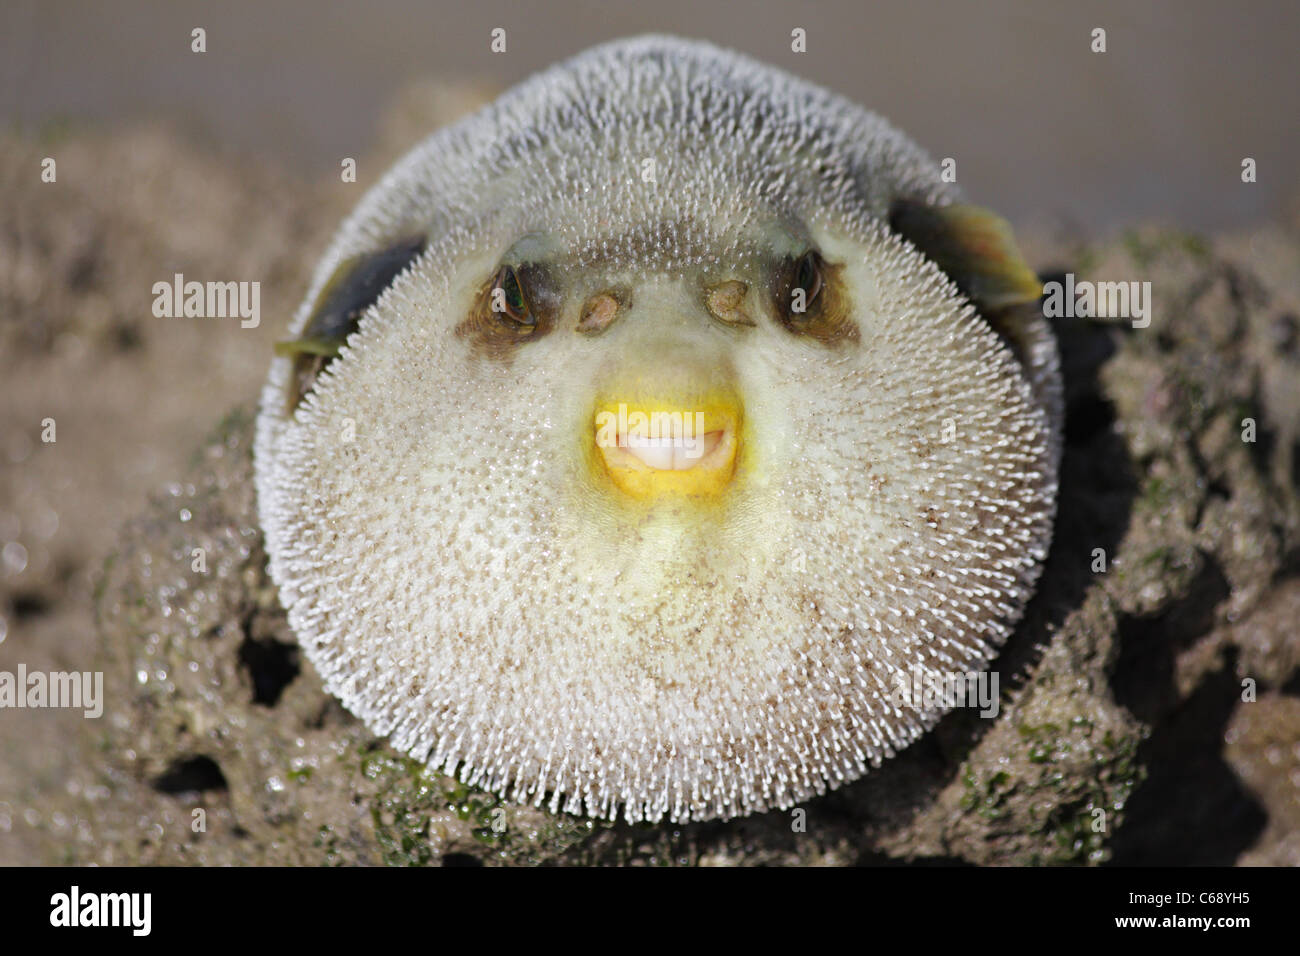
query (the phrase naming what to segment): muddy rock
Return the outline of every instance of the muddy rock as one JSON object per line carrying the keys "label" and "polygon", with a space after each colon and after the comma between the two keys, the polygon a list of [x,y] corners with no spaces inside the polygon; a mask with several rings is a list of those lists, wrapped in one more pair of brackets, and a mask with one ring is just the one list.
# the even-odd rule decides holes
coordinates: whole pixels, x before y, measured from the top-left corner
{"label": "muddy rock", "polygon": [[[1152,282],[1151,325],[1068,317],[1055,322],[1066,369],[1067,415],[1060,505],[1051,557],[1025,619],[996,662],[1000,693],[996,716],[956,710],[913,746],[856,782],[796,808],[728,822],[659,827],[598,822],[510,804],[398,755],[329,697],[296,645],[266,571],[251,482],[252,404],[265,363],[242,357],[233,412],[188,405],[193,457],[169,452],[158,466],[169,478],[150,499],[103,498],[122,514],[141,509],[117,534],[52,554],[38,588],[5,582],[6,613],[30,612],[0,648],[0,667],[21,660],[104,671],[106,709],[102,719],[32,724],[53,756],[31,757],[10,722],[0,752],[0,857],[5,862],[196,864],[839,864],[904,862],[1100,864],[1181,863],[1300,865],[1300,496],[1300,231],[1283,225],[1210,241],[1153,228],[1099,243],[1027,241],[1028,258],[1049,277],[1069,269],[1079,280]],[[200,271],[206,250],[186,250],[184,224],[158,231],[143,212],[125,253],[104,250],[102,232],[117,221],[103,196],[85,205],[85,229],[46,231],[43,216],[72,223],[73,198],[50,196],[22,209],[0,294],[11,310],[38,318],[30,327],[0,326],[8,354],[22,353],[31,396],[21,409],[28,445],[47,398],[40,382],[93,349],[131,355],[183,377],[201,366],[177,325],[162,333],[140,317],[151,273],[116,275],[164,246],[178,248],[177,269]],[[245,218],[256,208],[277,250],[268,280],[276,310],[287,311],[306,277],[280,244],[321,248],[335,212],[282,178],[206,171],[209,159],[182,152],[152,174],[206,178],[235,201],[196,214]],[[87,637],[43,644],[33,600],[53,609],[63,588],[85,613]],[[6,472],[9,506],[29,533],[45,487],[38,471]],[[148,136],[127,152],[176,156],[179,149]],[[27,245],[47,232],[59,276]],[[230,278],[263,269],[229,254]],[[256,355],[270,348],[272,329],[257,333]],[[16,146],[23,167],[41,150]]]}
{"label": "muddy rock", "polygon": [[[1285,403],[1294,355],[1276,344],[1286,296],[1242,265],[1190,238],[1152,231],[1096,249],[1085,277],[1151,277],[1156,305],[1148,329],[1066,318],[1059,328],[1071,384],[1066,457],[1056,540],[1042,585],[1024,624],[997,663],[1003,695],[994,720],[963,710],[944,719],[927,738],[862,780],[799,808],[731,822],[661,828],[597,823],[504,803],[395,754],[327,696],[295,645],[265,574],[251,488],[250,409],[235,411],[202,448],[191,470],[132,525],[103,577],[97,611],[114,712],[96,746],[109,798],[100,808],[91,860],[329,863],[537,862],[836,863],[929,859],[984,863],[1295,862],[1300,724],[1293,688],[1300,654],[1293,626],[1299,598],[1300,514],[1293,484],[1297,406]],[[206,832],[194,832],[198,809],[206,812]]]}

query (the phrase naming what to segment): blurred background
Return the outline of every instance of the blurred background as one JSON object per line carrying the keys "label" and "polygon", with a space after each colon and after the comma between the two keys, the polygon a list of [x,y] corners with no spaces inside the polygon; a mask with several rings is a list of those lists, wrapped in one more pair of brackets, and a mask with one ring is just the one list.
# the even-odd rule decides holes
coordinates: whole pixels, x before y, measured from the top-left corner
{"label": "blurred background", "polygon": [[[418,76],[457,77],[500,88],[597,42],[640,32],[663,31],[712,40],[806,76],[888,116],[935,155],[957,157],[960,180],[971,196],[1017,221],[1055,215],[1089,230],[1156,219],[1202,230],[1258,222],[1295,197],[1300,4],[1283,0],[1227,3],[1205,0],[1070,2],[859,0],[724,3],[693,0],[555,0],[543,3],[385,0],[331,4],[237,0],[216,4],[151,0],[112,3],[5,0],[0,33],[0,118],[33,127],[61,119],[115,124],[129,118],[167,117],[229,146],[283,156],[305,171],[337,167],[339,155],[357,155],[375,135],[378,114],[397,89]],[[1238,173],[1244,155],[1258,160],[1258,184],[1243,189]],[[188,35],[196,25],[207,29],[207,54],[192,55]],[[489,31],[507,29],[507,53],[489,52]],[[790,30],[807,30],[808,52],[791,53]],[[1107,53],[1091,53],[1091,30],[1106,29]]]}

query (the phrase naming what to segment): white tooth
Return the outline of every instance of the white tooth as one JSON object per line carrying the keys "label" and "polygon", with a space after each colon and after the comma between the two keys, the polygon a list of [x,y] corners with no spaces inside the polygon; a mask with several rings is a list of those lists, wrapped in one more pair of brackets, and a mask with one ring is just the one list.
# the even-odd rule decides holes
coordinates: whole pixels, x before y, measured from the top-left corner
{"label": "white tooth", "polygon": [[647,447],[643,448],[629,447],[630,453],[652,468],[663,470],[671,470],[673,466],[673,451],[671,447]]}
{"label": "white tooth", "polygon": [[678,470],[693,466],[705,454],[708,444],[706,436],[702,434],[693,434],[689,436],[676,439],[674,447],[674,456],[675,466]]}
{"label": "white tooth", "polygon": [[693,467],[718,447],[723,438],[723,431],[714,431],[698,435],[691,440],[692,447],[686,447],[675,453],[675,467],[682,469]]}

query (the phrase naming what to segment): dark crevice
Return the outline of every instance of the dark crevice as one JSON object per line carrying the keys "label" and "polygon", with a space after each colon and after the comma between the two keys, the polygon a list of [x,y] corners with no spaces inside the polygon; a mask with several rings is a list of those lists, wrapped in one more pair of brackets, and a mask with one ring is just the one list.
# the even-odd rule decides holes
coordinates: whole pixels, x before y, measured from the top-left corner
{"label": "dark crevice", "polygon": [[1295,547],[1284,553],[1281,558],[1279,570],[1274,580],[1278,581],[1289,578],[1300,578],[1300,547]]}
{"label": "dark crevice", "polygon": [[269,707],[277,704],[284,690],[297,676],[300,670],[298,647],[294,644],[279,641],[271,637],[254,638],[250,633],[239,646],[239,659],[249,676],[253,691],[253,703]]}
{"label": "dark crevice", "polygon": [[68,265],[65,274],[65,281],[69,290],[78,294],[85,294],[98,284],[102,271],[102,261],[99,253],[102,246],[99,241],[89,237]]}
{"label": "dark crevice", "polygon": [[335,697],[328,697],[314,713],[306,719],[305,725],[308,729],[319,730],[330,724],[347,725],[355,720],[352,714],[343,707]]}
{"label": "dark crevice", "polygon": [[13,616],[17,619],[21,619],[39,616],[48,613],[51,607],[50,601],[43,594],[36,592],[22,592],[13,596],[11,604]]}
{"label": "dark crevice", "polygon": [[1067,411],[1066,424],[1064,435],[1066,443],[1073,446],[1087,445],[1094,437],[1110,429],[1114,425],[1115,415],[1113,405],[1102,397],[1095,395],[1089,395],[1081,398]]}
{"label": "dark crevice", "polygon": [[143,339],[141,331],[137,325],[124,322],[115,324],[112,328],[110,333],[113,346],[118,352],[127,352],[140,348],[143,344]]}
{"label": "dark crevice", "polygon": [[1186,597],[1164,612],[1152,617],[1124,617],[1118,624],[1119,652],[1112,671],[1111,684],[1116,700],[1144,723],[1157,724],[1180,702],[1174,682],[1174,670],[1177,656],[1210,631],[1218,623],[1218,608],[1230,595],[1230,585],[1216,561],[1207,556],[1200,572],[1191,584]]}
{"label": "dark crevice", "polygon": [[212,758],[202,755],[197,755],[175,760],[153,783],[154,789],[162,793],[172,795],[210,791],[223,791],[228,789],[227,782],[218,764]]}
{"label": "dark crevice", "polygon": [[481,860],[471,854],[463,853],[450,853],[442,856],[441,861],[443,867],[480,867],[483,865]]}
{"label": "dark crevice", "polygon": [[1138,762],[1147,767],[1147,778],[1135,791],[1124,810],[1125,820],[1111,841],[1112,865],[1231,866],[1242,852],[1254,844],[1266,826],[1267,814],[1241,783],[1221,756],[1225,729],[1240,698],[1240,687],[1235,671],[1235,660],[1229,660],[1222,669],[1207,677],[1188,699],[1180,704],[1138,749]]}
{"label": "dark crevice", "polygon": [[[1279,439],[1278,431],[1264,418],[1264,408],[1253,405],[1243,408],[1241,416],[1233,421],[1234,428],[1241,434],[1246,429],[1242,422],[1246,417],[1255,421],[1255,438],[1253,442],[1242,440],[1257,474],[1265,477],[1270,475]],[[1259,392],[1259,387],[1257,383],[1251,391],[1257,396]]]}
{"label": "dark crevice", "polygon": [[1275,316],[1270,324],[1269,335],[1272,346],[1280,353],[1287,354],[1295,354],[1300,343],[1300,320],[1293,313],[1283,312]]}

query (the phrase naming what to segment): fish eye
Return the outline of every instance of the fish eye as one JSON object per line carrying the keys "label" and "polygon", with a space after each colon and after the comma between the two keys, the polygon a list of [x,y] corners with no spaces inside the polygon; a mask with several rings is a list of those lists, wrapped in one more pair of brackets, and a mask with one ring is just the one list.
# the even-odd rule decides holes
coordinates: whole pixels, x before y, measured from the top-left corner
{"label": "fish eye", "polygon": [[531,310],[524,286],[514,268],[505,264],[498,272],[493,283],[492,310],[502,324],[521,333],[529,333],[537,327],[537,319]]}
{"label": "fish eye", "polygon": [[467,339],[486,356],[508,361],[517,348],[539,340],[554,328],[563,300],[563,290],[555,271],[544,263],[516,260],[516,264],[500,264],[479,288],[466,315],[455,328],[456,335]]}
{"label": "fish eye", "polygon": [[[791,312],[796,315],[805,314],[817,298],[823,287],[823,272],[821,258],[815,250],[809,250],[796,263],[792,288]],[[803,290],[802,308],[797,308],[799,303],[793,294],[793,290]]]}
{"label": "fish eye", "polygon": [[816,249],[809,249],[797,258],[788,256],[773,270],[770,291],[771,301],[782,326],[791,333],[811,339],[824,345],[830,345],[857,340],[859,335],[851,298],[842,275],[843,263],[828,263]]}

